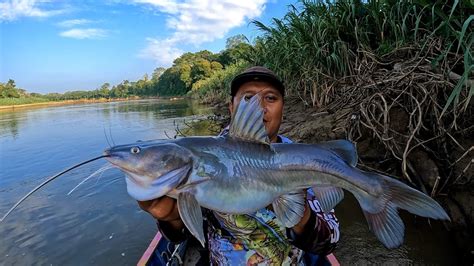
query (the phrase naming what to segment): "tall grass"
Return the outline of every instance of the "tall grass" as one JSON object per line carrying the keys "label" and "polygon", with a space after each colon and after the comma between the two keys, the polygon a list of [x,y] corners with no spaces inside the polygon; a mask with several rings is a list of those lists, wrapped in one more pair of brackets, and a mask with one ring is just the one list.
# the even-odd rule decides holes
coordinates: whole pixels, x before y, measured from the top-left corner
{"label": "tall grass", "polygon": [[24,98],[0,98],[0,106],[18,105],[27,104],[37,103],[48,102],[49,100],[45,98],[37,97],[28,97]]}
{"label": "tall grass", "polygon": [[[451,185],[474,184],[474,179],[466,172],[472,162],[464,157],[472,150],[461,139],[473,139],[474,106],[470,103],[474,90],[474,63],[472,55],[474,46],[474,13],[472,1],[386,0],[339,0],[335,1],[303,1],[289,7],[288,13],[281,19],[274,19],[269,26],[255,20],[254,24],[264,33],[255,43],[252,57],[253,63],[271,68],[284,80],[288,94],[298,95],[306,104],[324,108],[329,111],[343,110],[337,119],[346,121],[345,128],[348,138],[355,140],[373,139],[384,146],[386,159],[399,161],[402,176],[408,181],[434,196],[442,192]],[[426,171],[414,169],[417,162],[414,158],[422,153],[424,160],[435,160],[437,175],[425,177]]]}
{"label": "tall grass", "polygon": [[456,87],[446,102],[445,111],[451,103],[459,103],[459,97],[464,89],[470,90],[465,95],[471,97],[474,92],[473,82],[467,82],[473,79],[473,60],[472,55],[474,35],[472,31],[474,18],[472,6],[468,1],[443,1],[413,0],[409,1],[371,0],[365,2],[354,0],[341,0],[339,1],[303,1],[291,6],[283,19],[274,19],[270,26],[257,21],[253,23],[265,34],[256,42],[253,59],[255,64],[265,65],[273,69],[285,80],[289,93],[300,95],[304,99],[310,99],[313,105],[321,106],[332,100],[328,96],[332,83],[340,79],[354,74],[367,52],[379,57],[405,46],[412,45],[418,46],[420,50],[427,49],[424,45],[430,37],[440,39],[440,54],[430,64],[450,78],[453,73],[459,76]]}

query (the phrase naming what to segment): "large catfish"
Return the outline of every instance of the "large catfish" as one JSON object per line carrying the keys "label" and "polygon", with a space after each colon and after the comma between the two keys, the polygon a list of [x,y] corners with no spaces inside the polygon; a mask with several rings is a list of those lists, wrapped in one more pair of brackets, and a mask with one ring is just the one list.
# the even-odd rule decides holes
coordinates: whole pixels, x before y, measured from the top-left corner
{"label": "large catfish", "polygon": [[404,225],[397,212],[397,208],[404,209],[414,214],[425,217],[449,220],[448,215],[438,203],[428,196],[393,178],[379,174],[356,169],[357,153],[353,144],[345,139],[317,144],[278,144],[269,142],[263,122],[263,112],[260,106],[260,98],[257,94],[248,101],[242,99],[232,119],[228,136],[214,137],[189,137],[173,140],[139,142],[132,144],[113,147],[105,151],[106,159],[125,173],[128,193],[136,200],[150,200],[166,195],[176,198],[181,219],[192,234],[204,245],[204,238],[201,207],[225,213],[250,214],[271,204],[278,219],[287,227],[291,227],[298,223],[303,215],[305,202],[303,189],[313,187],[324,210],[331,210],[343,197],[342,188],[352,193],[358,201],[368,222],[370,229],[387,248],[394,248],[402,245],[404,234]]}

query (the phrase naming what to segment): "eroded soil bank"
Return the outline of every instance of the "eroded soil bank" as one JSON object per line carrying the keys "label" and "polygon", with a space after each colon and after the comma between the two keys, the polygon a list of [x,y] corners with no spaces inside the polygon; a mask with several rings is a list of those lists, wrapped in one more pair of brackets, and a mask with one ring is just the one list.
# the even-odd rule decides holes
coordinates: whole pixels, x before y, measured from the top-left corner
{"label": "eroded soil bank", "polygon": [[[455,249],[449,256],[457,256],[451,260],[463,264],[472,264],[474,248],[472,227],[474,219],[474,187],[469,182],[464,186],[447,186],[435,199],[441,203],[451,217],[452,221],[443,223],[430,221],[429,225],[427,219],[410,215],[403,216],[407,229],[405,240],[410,238],[409,233],[419,233],[409,229],[414,226],[427,234],[438,235],[445,235],[441,241],[453,241],[449,245]],[[322,111],[312,107],[305,106],[297,99],[290,99],[286,101],[284,120],[280,132],[297,142],[308,143],[315,143],[328,140],[348,138],[350,125],[357,118],[356,114],[351,114],[352,109],[326,110]],[[375,170],[384,172],[401,179],[400,161],[387,159],[386,151],[383,146],[367,132],[363,132],[356,143],[359,156],[359,166],[368,170]],[[382,261],[397,264],[410,262],[398,259],[396,253],[401,251],[388,251],[382,247],[364,245],[362,240],[362,245],[356,245],[352,244],[346,245],[342,243],[337,254],[341,261],[347,263],[378,263]],[[412,155],[418,172],[426,173],[435,169],[434,159],[421,152]],[[342,241],[356,241],[367,237],[367,229],[349,230],[342,230]],[[464,167],[449,170],[455,172],[457,177],[469,179],[474,177],[474,166],[466,163],[461,165],[468,165],[467,171]],[[460,145],[471,148],[474,144],[474,139],[466,138],[459,138]],[[392,117],[394,126],[402,126],[403,116]],[[462,160],[466,161],[473,160],[474,151],[470,150]],[[450,260],[438,259],[441,265]],[[430,180],[422,180],[429,184]],[[419,243],[420,246],[426,243]],[[460,175],[464,170],[464,174]]]}

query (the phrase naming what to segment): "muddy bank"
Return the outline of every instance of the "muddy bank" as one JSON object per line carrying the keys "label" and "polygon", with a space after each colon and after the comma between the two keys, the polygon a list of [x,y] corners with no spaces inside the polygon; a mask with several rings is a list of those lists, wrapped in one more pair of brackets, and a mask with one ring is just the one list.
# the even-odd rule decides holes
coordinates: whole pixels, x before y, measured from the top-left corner
{"label": "muddy bank", "polygon": [[[336,139],[346,139],[352,134],[350,125],[358,116],[351,109],[321,110],[307,106],[297,99],[290,99],[286,100],[284,119],[280,132],[297,142],[312,143]],[[431,222],[435,231],[431,231],[426,219],[417,218],[417,225],[428,234],[443,234],[448,235],[446,241],[451,241],[457,255],[453,260],[464,264],[473,261],[474,245],[473,241],[474,201],[474,187],[466,181],[466,186],[458,186],[446,187],[435,199],[442,204],[452,219],[450,223]],[[342,262],[360,264],[382,262],[400,264],[409,263],[401,254],[406,247],[402,246],[399,250],[389,251],[378,245],[361,246],[353,245],[361,239],[367,238],[369,234],[367,229],[352,229],[346,228],[342,233],[340,249],[336,253]],[[359,166],[368,170],[375,170],[385,172],[402,179],[400,160],[387,159],[385,148],[367,132],[362,132],[362,137],[358,139],[357,146],[359,157]],[[420,174],[428,194],[432,189],[436,180],[429,180],[431,176],[440,174],[433,159],[420,151],[411,155],[414,166]],[[474,151],[468,151],[462,159],[466,162],[460,165],[468,167],[459,167],[449,170],[455,172],[455,176],[460,176],[465,179],[473,176],[474,167],[468,164],[468,160],[473,160]],[[402,116],[392,117],[393,127],[403,127],[405,123]],[[460,144],[464,146],[470,147],[474,144],[472,140],[459,138]],[[405,223],[409,229],[411,223],[415,223],[414,215],[406,215]],[[408,230],[405,238],[410,238]],[[444,264],[448,261],[439,261],[440,264]],[[351,245],[345,245],[346,242],[351,242]],[[458,149],[454,151],[461,153]]]}

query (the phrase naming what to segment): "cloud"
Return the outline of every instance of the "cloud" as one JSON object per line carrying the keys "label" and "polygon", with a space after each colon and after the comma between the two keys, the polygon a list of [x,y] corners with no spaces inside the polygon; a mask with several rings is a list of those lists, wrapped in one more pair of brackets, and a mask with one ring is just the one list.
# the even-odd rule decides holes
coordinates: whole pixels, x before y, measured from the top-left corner
{"label": "cloud", "polygon": [[17,19],[21,17],[48,17],[64,13],[66,10],[54,9],[47,9],[47,4],[51,1],[43,0],[13,0],[0,3],[0,21],[12,21]]}
{"label": "cloud", "polygon": [[[179,2],[175,0],[135,0],[135,3],[148,5],[156,8],[160,12],[168,14],[167,26],[175,31],[173,35],[163,40],[148,38],[148,46],[139,54],[142,56],[149,56],[157,61],[157,63],[163,64],[163,59],[169,59],[176,55],[179,50],[178,45],[183,44],[192,44],[197,45],[224,37],[231,29],[242,25],[248,21],[261,15],[265,7],[266,0],[226,0],[222,1],[214,0],[205,1],[199,0],[187,0],[183,2]],[[170,65],[173,60],[169,60],[166,65]],[[163,53],[171,53],[166,55]]]}
{"label": "cloud", "polygon": [[105,30],[97,28],[87,28],[85,29],[71,29],[60,33],[60,36],[77,39],[100,39],[105,38],[108,34],[109,33]]}
{"label": "cloud", "polygon": [[86,19],[74,19],[70,20],[67,20],[57,23],[58,26],[68,28],[68,27],[72,27],[82,25],[89,24],[93,22],[93,21]]}
{"label": "cloud", "polygon": [[151,58],[155,60],[158,65],[166,67],[169,67],[175,59],[185,52],[176,47],[176,44],[174,40],[170,39],[161,40],[153,38],[147,38],[148,46],[140,52],[139,56],[145,58]]}

